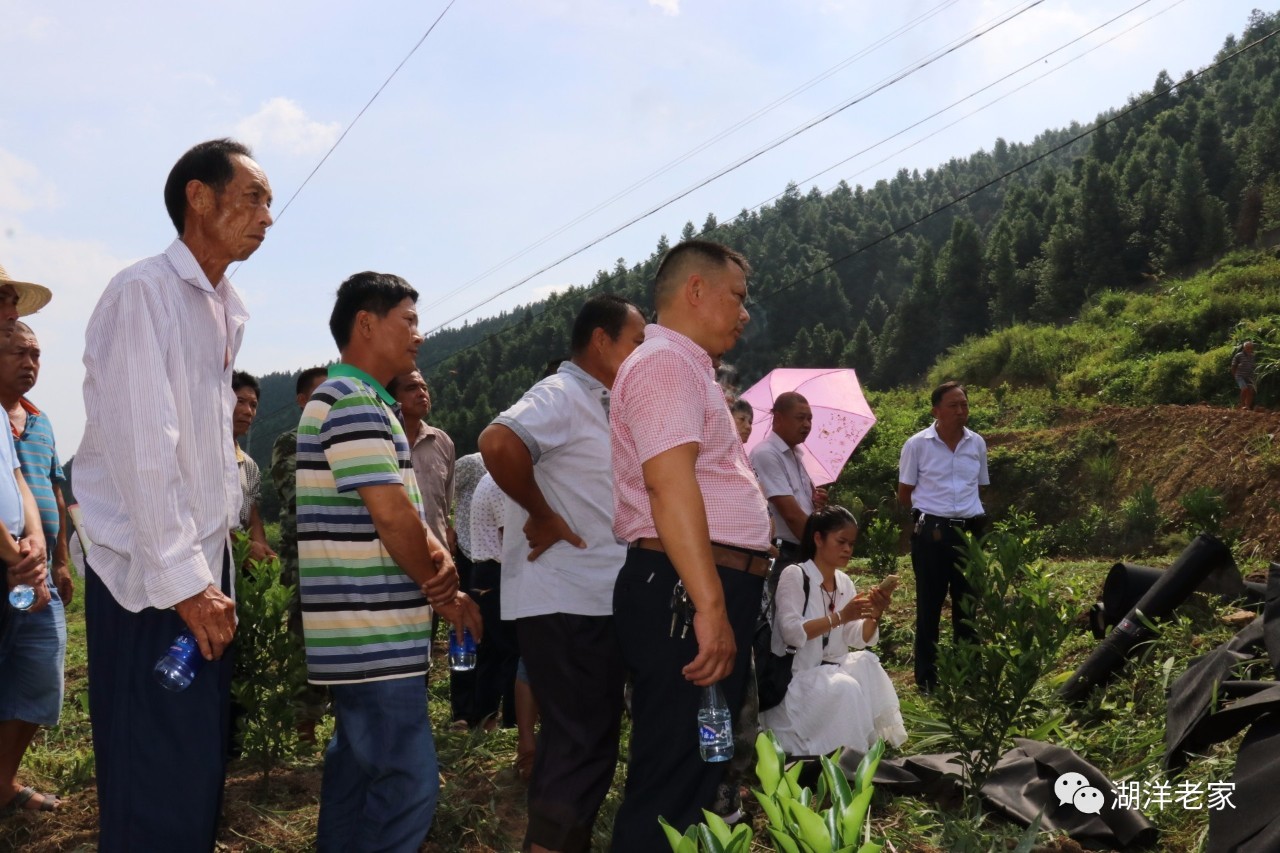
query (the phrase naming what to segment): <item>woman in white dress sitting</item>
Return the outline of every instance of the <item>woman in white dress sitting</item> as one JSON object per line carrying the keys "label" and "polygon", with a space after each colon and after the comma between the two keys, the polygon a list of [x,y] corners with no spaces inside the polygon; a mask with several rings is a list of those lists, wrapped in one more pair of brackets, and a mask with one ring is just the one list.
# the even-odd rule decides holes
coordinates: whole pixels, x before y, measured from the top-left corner
{"label": "woman in white dress sitting", "polygon": [[[829,506],[809,516],[801,543],[803,564],[786,566],[779,579],[772,622],[773,653],[784,654],[789,647],[796,649],[792,662],[793,676],[782,704],[761,713],[761,726],[772,730],[787,755],[823,755],[843,746],[865,751],[879,738],[896,747],[907,739],[894,687],[874,653],[865,649],[879,640],[879,619],[891,597],[878,587],[869,594],[858,595],[852,580],[845,571],[859,530],[852,514],[841,506]],[[803,578],[809,578],[809,593],[806,605]]]}

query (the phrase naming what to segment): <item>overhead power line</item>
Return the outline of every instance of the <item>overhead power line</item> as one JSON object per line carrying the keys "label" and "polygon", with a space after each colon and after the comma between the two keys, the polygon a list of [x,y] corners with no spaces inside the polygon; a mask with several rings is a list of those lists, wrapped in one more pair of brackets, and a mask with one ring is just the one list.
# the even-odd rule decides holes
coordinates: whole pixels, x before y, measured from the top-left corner
{"label": "overhead power line", "polygon": [[[1239,48],[1210,65],[1174,84],[1157,91],[1134,103],[1107,119],[987,181],[953,198],[905,224],[896,227],[876,238],[763,294],[753,297],[758,302],[769,300],[815,276],[839,265],[893,237],[900,235],[938,214],[966,200],[1086,138],[1101,128],[1112,124],[1155,100],[1168,94],[1179,86],[1224,66],[1238,57],[1280,35],[1280,29],[1276,29]],[[426,364],[421,368],[425,374],[442,364],[507,333],[524,320],[519,320],[508,324],[476,341]],[[612,277],[582,289],[585,295],[615,282]],[[544,309],[535,318],[548,310]]]}
{"label": "overhead power line", "polygon": [[[350,122],[330,148],[320,159],[278,212],[272,216],[277,225],[293,202],[339,146],[361,118],[431,34],[457,0],[449,0],[449,2],[401,61],[392,71]],[[233,276],[245,262],[241,262],[231,274]]]}
{"label": "overhead power line", "polygon": [[907,78],[952,53],[1001,27],[1039,5],[1046,0],[1032,0],[1021,8],[993,24],[962,39],[925,60],[913,65],[861,94],[829,110],[770,143],[745,156],[671,197],[497,292],[432,328],[429,333],[437,331],[534,279],[609,238],[727,175],[857,104]]}
{"label": "overhead power line", "polygon": [[425,312],[447,301],[492,274],[502,269],[617,201],[668,172],[772,111],[903,35],[956,3],[960,0],[945,0],[935,6],[768,104],[758,109],[717,134],[638,180],[536,241],[420,308]]}

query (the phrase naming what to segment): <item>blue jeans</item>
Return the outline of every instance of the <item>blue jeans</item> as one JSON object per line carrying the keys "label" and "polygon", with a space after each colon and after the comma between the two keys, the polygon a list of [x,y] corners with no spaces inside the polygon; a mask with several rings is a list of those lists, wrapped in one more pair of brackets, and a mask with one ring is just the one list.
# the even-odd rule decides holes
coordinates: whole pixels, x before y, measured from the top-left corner
{"label": "blue jeans", "polygon": [[325,753],[317,842],[317,850],[353,853],[368,851],[417,851],[430,828],[436,806],[439,784],[438,764],[428,715],[425,682],[421,675],[380,681],[329,686],[336,719],[335,733]]}

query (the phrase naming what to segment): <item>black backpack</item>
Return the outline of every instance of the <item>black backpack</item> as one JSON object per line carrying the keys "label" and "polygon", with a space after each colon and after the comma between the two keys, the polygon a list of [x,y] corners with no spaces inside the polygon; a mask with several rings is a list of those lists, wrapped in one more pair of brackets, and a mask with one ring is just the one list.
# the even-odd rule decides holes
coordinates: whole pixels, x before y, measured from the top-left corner
{"label": "black backpack", "polygon": [[[777,655],[772,652],[772,630],[771,617],[776,615],[776,597],[771,600],[767,611],[761,614],[754,632],[752,644],[760,710],[765,711],[782,703],[791,680],[794,656],[798,649],[787,646],[785,654]],[[802,571],[804,599],[802,613],[806,610],[810,592],[810,578]]]}

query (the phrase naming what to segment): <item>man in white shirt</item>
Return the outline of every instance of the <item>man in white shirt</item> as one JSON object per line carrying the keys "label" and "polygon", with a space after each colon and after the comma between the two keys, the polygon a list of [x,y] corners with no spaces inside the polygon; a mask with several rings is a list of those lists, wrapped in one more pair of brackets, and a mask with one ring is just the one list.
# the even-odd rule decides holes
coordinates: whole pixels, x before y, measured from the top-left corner
{"label": "man in white shirt", "polygon": [[826,506],[826,489],[816,489],[803,464],[803,444],[812,429],[812,410],[806,398],[795,391],[778,394],[772,409],[772,427],[765,440],[752,451],[750,459],[768,503],[776,538],[780,540],[777,564],[778,569],[799,561],[801,536],[809,516],[816,510]]}
{"label": "man in white shirt", "polygon": [[611,785],[618,753],[625,672],[612,615],[613,589],[628,549],[613,534],[613,480],[608,413],[610,390],[621,363],[644,339],[645,319],[631,302],[614,294],[589,298],[575,320],[571,336],[572,357],[531,388],[482,432],[478,444],[494,480],[509,496],[503,545],[501,604],[503,620],[515,620],[519,646],[543,722],[529,788],[529,817],[524,846],[535,853],[589,851],[596,814]]}
{"label": "man in white shirt", "polygon": [[[179,235],[163,253],[125,269],[109,282],[89,321],[86,333],[84,397],[88,422],[75,464],[77,491],[91,545],[86,562],[86,613],[90,699],[97,773],[101,851],[210,850],[214,845],[224,782],[231,662],[224,654],[236,633],[227,536],[238,520],[241,492],[232,435],[234,398],[231,379],[248,312],[225,272],[230,263],[247,259],[260,246],[271,223],[272,192],[267,177],[242,144],[224,138],[198,144],[181,157],[170,172],[164,190],[165,205]],[[191,631],[206,662],[188,689],[174,694],[157,685],[150,672],[183,629]]]}
{"label": "man in white shirt", "polygon": [[971,639],[973,635],[964,603],[971,589],[960,568],[965,531],[979,536],[985,529],[986,519],[978,488],[989,484],[986,444],[982,437],[967,428],[969,412],[965,388],[954,381],[935,387],[931,397],[934,424],[909,438],[901,451],[897,502],[904,508],[912,507],[911,557],[916,580],[917,610],[915,650],[915,677],[918,688],[927,693],[937,684],[936,663],[941,609],[949,591],[951,596],[953,632],[956,639]]}

